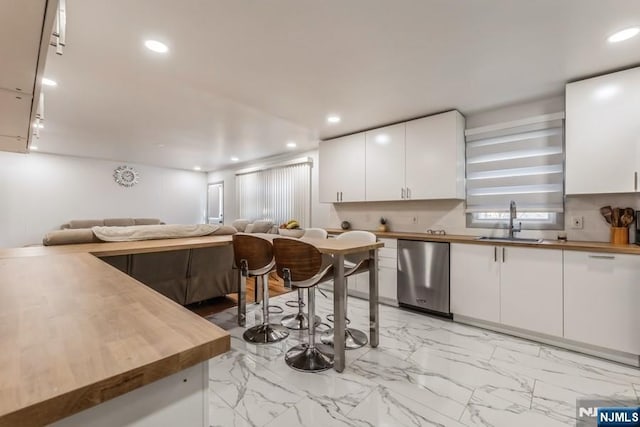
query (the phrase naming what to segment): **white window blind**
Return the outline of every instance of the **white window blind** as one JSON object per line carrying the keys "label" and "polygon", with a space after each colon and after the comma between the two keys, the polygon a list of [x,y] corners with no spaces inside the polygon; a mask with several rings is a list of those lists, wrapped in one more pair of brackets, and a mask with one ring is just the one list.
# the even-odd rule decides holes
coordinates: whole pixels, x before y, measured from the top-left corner
{"label": "white window blind", "polygon": [[[466,211],[471,214],[486,213],[475,216],[484,220],[492,217],[485,214],[493,213],[496,220],[504,219],[502,213],[508,213],[510,200],[516,201],[518,213],[531,213],[529,219],[535,219],[537,214],[558,214],[564,211],[564,181],[563,114],[559,113],[542,117],[537,120],[527,120],[515,126],[495,126],[467,131],[466,142],[467,179],[466,184]],[[562,215],[552,215],[558,218]]]}
{"label": "white window blind", "polygon": [[272,219],[276,225],[295,218],[303,227],[309,227],[311,220],[311,158],[305,158],[282,165],[278,165],[262,169],[240,171],[236,173],[237,203],[237,210],[239,217],[251,220],[264,219]]}

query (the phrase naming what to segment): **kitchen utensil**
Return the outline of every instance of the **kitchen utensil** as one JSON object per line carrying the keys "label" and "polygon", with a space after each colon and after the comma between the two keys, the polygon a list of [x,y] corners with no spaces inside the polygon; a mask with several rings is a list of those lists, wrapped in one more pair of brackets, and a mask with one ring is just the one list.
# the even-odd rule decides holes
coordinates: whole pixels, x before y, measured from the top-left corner
{"label": "kitchen utensil", "polygon": [[607,223],[611,224],[612,220],[612,210],[611,206],[605,206],[600,208],[600,212],[607,222]]}
{"label": "kitchen utensil", "polygon": [[635,218],[635,211],[633,208],[629,207],[628,207],[624,209],[625,214],[631,217],[631,220],[628,225],[630,225],[634,222]]}
{"label": "kitchen utensil", "polygon": [[620,208],[616,208],[613,208],[612,215],[612,222],[611,220],[612,227],[619,227],[620,225]]}
{"label": "kitchen utensil", "polygon": [[621,227],[625,227],[626,229],[633,221],[633,216],[629,215],[625,212],[626,213],[623,213],[620,219],[621,224],[620,225]]}

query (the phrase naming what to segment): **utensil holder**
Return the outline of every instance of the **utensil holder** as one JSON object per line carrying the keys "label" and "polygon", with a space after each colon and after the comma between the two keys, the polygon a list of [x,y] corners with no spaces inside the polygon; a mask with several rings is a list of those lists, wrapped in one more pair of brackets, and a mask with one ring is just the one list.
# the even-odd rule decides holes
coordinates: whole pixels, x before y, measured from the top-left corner
{"label": "utensil holder", "polygon": [[611,227],[610,242],[615,245],[625,245],[629,243],[629,229],[626,227]]}

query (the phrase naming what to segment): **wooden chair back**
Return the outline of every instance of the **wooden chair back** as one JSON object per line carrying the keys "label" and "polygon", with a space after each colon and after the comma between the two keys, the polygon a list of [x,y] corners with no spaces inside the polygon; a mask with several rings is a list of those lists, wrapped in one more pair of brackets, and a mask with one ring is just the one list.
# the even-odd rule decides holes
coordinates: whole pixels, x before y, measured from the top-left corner
{"label": "wooden chair back", "polygon": [[297,239],[279,238],[273,239],[273,249],[276,265],[276,271],[279,277],[285,279],[284,269],[288,269],[290,273],[290,278],[294,285],[298,282],[304,282],[312,278],[320,273],[323,267],[323,259],[322,255],[316,247],[303,241]]}
{"label": "wooden chair back", "polygon": [[260,237],[244,234],[234,234],[233,239],[234,259],[236,267],[240,267],[242,260],[246,260],[248,265],[249,272],[256,271],[263,269],[273,262],[274,257],[272,243],[268,240]]}

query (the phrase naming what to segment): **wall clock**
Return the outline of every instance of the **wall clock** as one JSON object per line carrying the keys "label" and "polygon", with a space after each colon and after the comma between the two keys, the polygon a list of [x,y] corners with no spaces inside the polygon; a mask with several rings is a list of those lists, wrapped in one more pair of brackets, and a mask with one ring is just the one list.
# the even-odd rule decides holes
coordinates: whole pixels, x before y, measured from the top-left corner
{"label": "wall clock", "polygon": [[114,171],[113,175],[115,182],[122,186],[127,187],[131,187],[139,182],[139,175],[137,171],[133,168],[129,166],[118,166]]}

